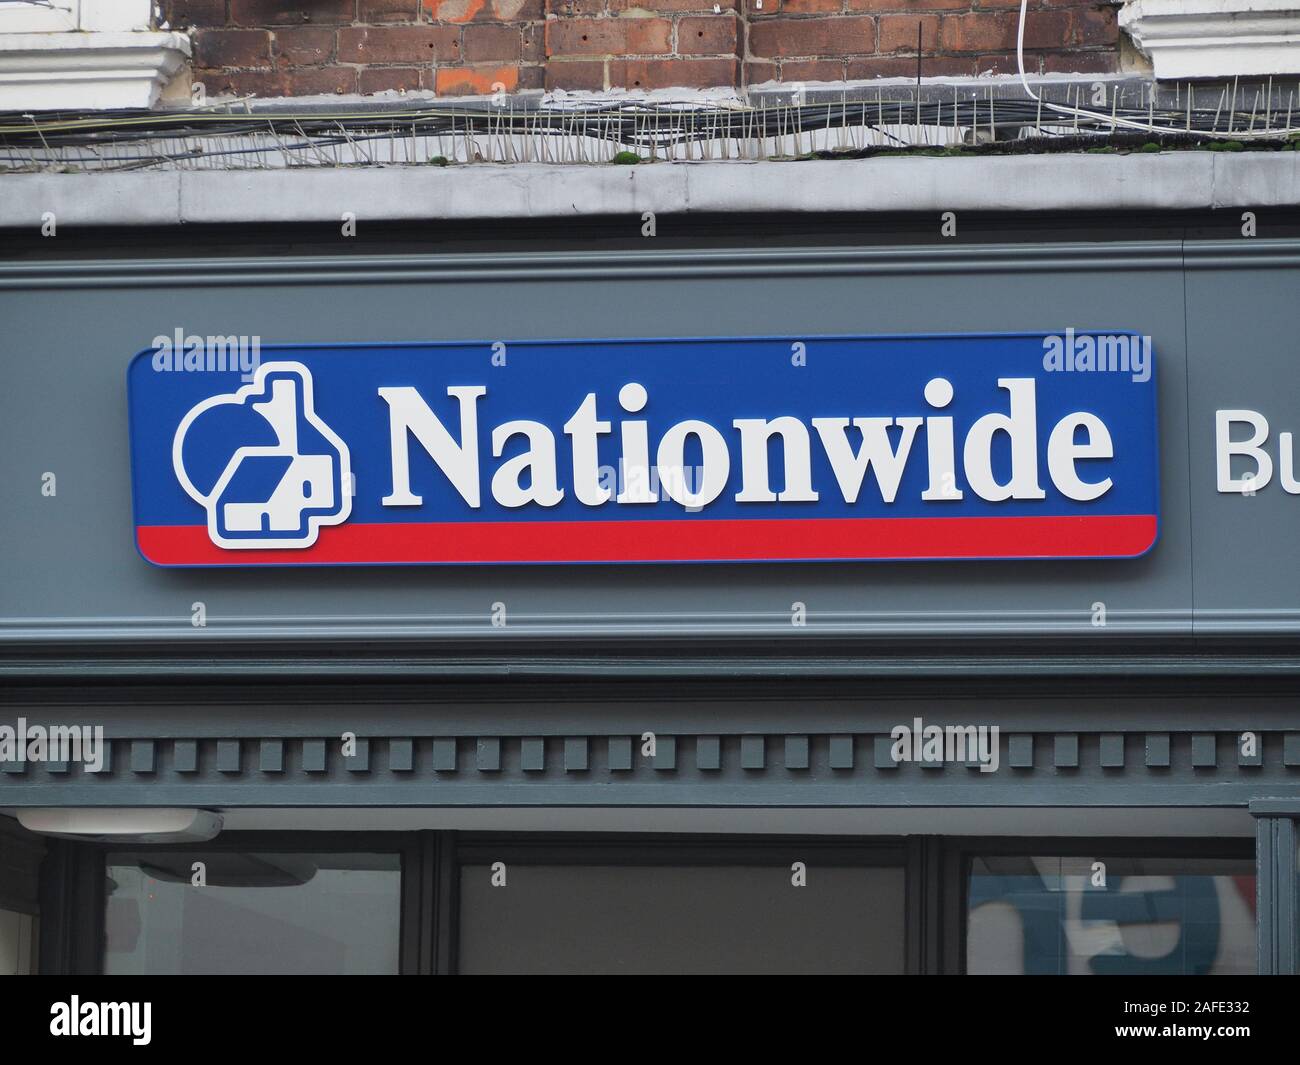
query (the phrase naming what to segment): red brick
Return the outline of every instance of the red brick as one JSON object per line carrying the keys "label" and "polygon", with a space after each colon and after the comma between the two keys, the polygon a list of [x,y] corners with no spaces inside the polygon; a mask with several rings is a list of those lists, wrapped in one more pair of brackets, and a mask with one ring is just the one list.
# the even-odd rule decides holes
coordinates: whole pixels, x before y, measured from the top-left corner
{"label": "red brick", "polygon": [[821,57],[856,54],[870,54],[876,51],[876,21],[870,17],[837,17],[792,19],[782,18],[762,22],[749,29],[749,52],[756,57]]}
{"label": "red brick", "polygon": [[[1030,12],[1026,20],[1024,34],[1024,45],[1026,49],[1063,49],[1070,45],[1072,36],[1071,13],[1063,10]],[[1013,34],[1011,45],[1015,44],[1014,27],[1018,20],[1018,14],[1013,17]]]}
{"label": "red brick", "polygon": [[491,0],[491,16],[500,22],[538,22],[546,18],[546,0]]}
{"label": "red brick", "polygon": [[412,63],[460,59],[459,42],[461,28],[453,26],[410,26],[406,27],[351,27],[340,30],[338,38],[338,57],[341,62],[358,63]]}
{"label": "red brick", "polygon": [[1072,29],[1071,39],[1074,44],[1088,46],[1095,45],[1118,46],[1117,10],[1113,8],[1095,9],[1097,8],[1075,9],[1069,13]]}
{"label": "red brick", "polygon": [[[915,57],[866,57],[848,60],[847,64],[846,77],[851,80],[891,77],[916,77],[917,65]],[[966,77],[972,74],[972,60],[968,57],[955,57],[922,55],[921,60],[921,72],[923,77]]]}
{"label": "red brick", "polygon": [[604,15],[607,9],[606,0],[545,0],[545,11],[547,15],[553,15],[557,17],[594,17]]}
{"label": "red brick", "polygon": [[[916,58],[905,58],[881,56],[855,58],[846,61],[846,80],[862,80],[886,77],[916,77]],[[969,59],[962,64],[969,69]],[[870,106],[875,107],[874,100]]]}
{"label": "red brick", "polygon": [[194,80],[204,85],[209,96],[224,95],[272,97],[285,95],[285,77],[284,73],[265,71],[228,71],[198,68],[193,72]]}
{"label": "red brick", "polygon": [[844,60],[819,59],[817,60],[786,60],[781,63],[781,78],[782,82],[841,81],[844,76]]}
{"label": "red brick", "polygon": [[845,0],[848,13],[865,12],[914,13],[931,13],[943,10],[969,11],[972,5],[972,0],[923,0],[918,4],[913,0]]}
{"label": "red brick", "polygon": [[363,69],[359,73],[359,92],[366,94],[397,90],[413,91],[422,88],[422,68],[408,67],[372,67]]}
{"label": "red brick", "polygon": [[758,61],[751,61],[744,64],[745,83],[752,86],[779,80],[778,66],[774,63]]}
{"label": "red brick", "polygon": [[599,19],[573,19],[551,20],[546,23],[546,43],[548,56],[608,55],[621,56],[666,53],[671,51],[671,22],[661,18],[603,18]]}
{"label": "red brick", "polygon": [[246,29],[200,29],[194,34],[194,54],[196,66],[209,67],[264,68],[271,65],[270,33],[265,30]]}
{"label": "red brick", "polygon": [[[1018,13],[1020,5],[1020,0],[974,0],[969,6],[974,10],[1014,10]],[[1036,11],[1044,7],[1043,0],[1030,0],[1028,7],[1028,12],[1031,19]],[[1071,0],[1071,2],[1078,2],[1078,0]]]}
{"label": "red brick", "polygon": [[1044,71],[1054,73],[1114,73],[1118,66],[1118,56],[1116,52],[1095,51],[1082,51],[1067,53],[1055,53],[1044,56]]}
{"label": "red brick", "polygon": [[341,24],[351,22],[355,17],[356,0],[299,0],[295,3],[282,0],[230,0],[230,21],[232,25],[258,27],[282,25],[321,24]]}
{"label": "red brick", "polygon": [[226,0],[168,0],[163,5],[163,19],[174,29],[182,29],[196,26],[219,27],[226,24]]}
{"label": "red brick", "polygon": [[677,53],[684,55],[706,55],[735,54],[737,43],[737,20],[734,14],[680,18],[677,28]]}
{"label": "red brick", "polygon": [[545,86],[548,90],[556,89],[600,91],[605,88],[605,61],[592,61],[552,62],[546,65]]}
{"label": "red brick", "polygon": [[915,55],[917,51],[918,24],[921,30],[920,39],[922,53],[938,51],[940,21],[938,15],[918,15],[886,14],[879,17],[879,53],[906,52]]}
{"label": "red brick", "polygon": [[544,17],[544,0],[491,0],[490,9],[491,18],[502,22],[519,21],[541,21]]}
{"label": "red brick", "polygon": [[744,10],[748,18],[757,19],[774,16],[780,14],[781,8],[781,0],[761,0],[761,7],[760,0],[744,0]]}
{"label": "red brick", "polygon": [[1015,47],[1017,21],[1015,17],[1002,13],[970,13],[961,15],[944,15],[941,24],[941,49],[950,52],[993,52]]}
{"label": "red brick", "polygon": [[843,8],[843,0],[782,0],[782,12],[787,15],[806,14],[840,14]]}
{"label": "red brick", "polygon": [[519,61],[522,53],[522,42],[519,27],[489,24],[476,25],[471,24],[463,30],[462,53],[465,62],[498,61]]}
{"label": "red brick", "polygon": [[436,92],[440,95],[490,95],[498,91],[514,92],[518,83],[518,69],[514,67],[498,66],[478,66],[474,67],[440,67],[436,72]]}
{"label": "red brick", "polygon": [[724,86],[733,87],[738,83],[739,63],[734,59],[703,59],[672,58],[668,59],[615,59],[609,63],[609,86],[631,89],[665,88],[674,87],[703,88]]}
{"label": "red brick", "polygon": [[419,0],[359,0],[357,15],[357,21],[368,24],[387,22],[414,22],[419,19],[420,9]]}
{"label": "red brick", "polygon": [[545,85],[545,76],[546,68],[542,65],[519,67],[517,90],[521,91],[539,89],[543,89]]}
{"label": "red brick", "polygon": [[[1015,52],[1007,52],[1000,55],[975,56],[975,74],[1014,74],[1019,72],[1019,65],[1015,57]],[[1024,74],[1036,74],[1040,72],[1041,57],[1032,54],[1024,56]]]}
{"label": "red brick", "polygon": [[481,13],[485,15],[490,14],[490,9],[487,5],[487,0],[422,0],[422,16],[434,21],[459,23],[471,21]]}
{"label": "red brick", "polygon": [[331,61],[334,51],[335,29],[320,27],[297,27],[277,30],[274,35],[273,50],[276,57],[284,63],[292,65],[321,65]]}
{"label": "red brick", "polygon": [[524,62],[545,62],[545,29],[544,24],[538,23],[523,24],[521,35],[521,57]]}
{"label": "red brick", "polygon": [[[713,13],[714,0],[607,0],[610,14],[619,14],[626,11],[638,10],[659,13],[673,13],[692,12]],[[723,13],[737,10],[737,0],[716,0],[718,6]]]}
{"label": "red brick", "polygon": [[539,21],[545,17],[545,0],[421,0],[421,19],[432,21],[460,23],[474,21],[516,22],[525,21]]}
{"label": "red brick", "polygon": [[332,66],[317,68],[295,68],[285,73],[285,94],[293,96],[331,94],[349,94],[357,92],[357,72],[355,68],[349,67]]}

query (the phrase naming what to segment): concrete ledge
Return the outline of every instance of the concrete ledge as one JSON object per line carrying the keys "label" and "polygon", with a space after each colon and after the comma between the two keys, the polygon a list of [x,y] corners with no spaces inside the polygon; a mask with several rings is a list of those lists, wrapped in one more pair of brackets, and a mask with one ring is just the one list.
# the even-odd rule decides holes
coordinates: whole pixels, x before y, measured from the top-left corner
{"label": "concrete ledge", "polygon": [[68,174],[12,174],[0,176],[0,227],[39,227],[45,212],[53,212],[60,226],[116,225],[131,226],[197,223],[337,222],[349,211],[360,221],[456,220],[567,217],[655,213],[1036,211],[1075,210],[1253,208],[1300,205],[1300,153],[1182,153],[1107,155],[1072,154],[982,158],[893,157],[867,160],[731,163],[662,163],[629,167],[520,164],[302,170]]}

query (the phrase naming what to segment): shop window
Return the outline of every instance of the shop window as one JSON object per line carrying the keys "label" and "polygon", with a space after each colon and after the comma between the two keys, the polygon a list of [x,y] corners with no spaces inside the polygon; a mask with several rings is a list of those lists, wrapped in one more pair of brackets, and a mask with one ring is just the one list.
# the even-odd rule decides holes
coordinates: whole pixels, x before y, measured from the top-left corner
{"label": "shop window", "polygon": [[460,882],[459,971],[469,973],[901,973],[905,968],[903,868],[806,865],[806,886],[795,886],[800,874],[788,864],[708,866],[670,865],[552,865],[506,863],[462,865]]}
{"label": "shop window", "polygon": [[0,815],[0,975],[24,975],[36,973],[38,969],[39,911],[39,870],[46,846],[40,838],[24,831],[10,818]]}
{"label": "shop window", "polygon": [[972,974],[1218,975],[1256,972],[1255,865],[1253,859],[1111,858],[988,856],[973,859],[968,886],[966,968]]}
{"label": "shop window", "polygon": [[263,853],[211,850],[110,853],[107,857],[104,972],[111,974],[358,974],[397,973],[400,929],[401,859],[397,853]]}
{"label": "shop window", "polygon": [[38,932],[38,919],[32,914],[0,909],[0,975],[25,975],[36,973],[36,951]]}

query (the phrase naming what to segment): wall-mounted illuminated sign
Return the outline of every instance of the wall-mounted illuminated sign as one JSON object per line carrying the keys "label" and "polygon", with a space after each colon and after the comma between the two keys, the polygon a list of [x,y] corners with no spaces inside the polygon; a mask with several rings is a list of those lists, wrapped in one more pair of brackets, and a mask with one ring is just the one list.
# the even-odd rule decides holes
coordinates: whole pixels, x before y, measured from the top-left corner
{"label": "wall-mounted illuminated sign", "polygon": [[160,565],[381,564],[993,559],[1134,557],[1152,548],[1159,528],[1154,359],[1149,340],[1136,335],[1063,330],[1061,334],[510,342],[254,347],[160,340],[133,360],[128,374],[136,535],[143,557]]}

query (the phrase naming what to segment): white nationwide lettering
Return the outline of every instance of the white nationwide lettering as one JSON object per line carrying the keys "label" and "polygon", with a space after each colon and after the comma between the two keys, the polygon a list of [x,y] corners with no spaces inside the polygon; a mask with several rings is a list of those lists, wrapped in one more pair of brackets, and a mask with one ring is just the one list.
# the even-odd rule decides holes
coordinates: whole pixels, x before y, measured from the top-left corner
{"label": "white nationwide lettering", "polygon": [[[730,446],[722,431],[708,421],[689,418],[669,427],[658,440],[653,463],[648,419],[622,419],[616,435],[621,449],[615,467],[602,462],[601,441],[616,434],[613,423],[600,417],[597,393],[587,393],[562,427],[570,448],[573,496],[583,505],[656,503],[665,498],[696,511],[721,497],[733,468]],[[926,501],[960,500],[953,417],[932,414],[928,416],[814,417],[810,420],[845,503],[856,504],[872,471],[882,502],[896,501],[918,437],[923,434],[928,484],[919,497]],[[472,508],[481,507],[478,402],[489,394],[486,385],[458,385],[445,390],[459,406],[459,435],[455,437],[414,387],[380,387],[377,393],[388,406],[393,490],[381,500],[385,507],[421,506],[424,498],[411,490],[410,443],[412,437],[464,501]],[[960,472],[975,495],[989,501],[1045,499],[1046,493],[1040,485],[1036,385],[1034,378],[998,378],[998,387],[1007,394],[1008,411],[991,411],[974,420],[965,435]],[[772,418],[738,418],[731,422],[739,437],[739,488],[736,503],[815,502],[821,498],[813,477],[812,437],[804,420],[788,415]],[[492,458],[500,461],[491,479],[491,497],[500,507],[556,507],[564,498],[556,433],[543,422],[522,419],[503,422],[490,431]],[[1097,466],[1092,480],[1081,476],[1079,462],[1102,463],[1115,459],[1115,444],[1106,423],[1095,413],[1075,411],[1059,419],[1048,431],[1047,472],[1054,487],[1068,499],[1089,503],[1112,489],[1113,479]],[[1217,414],[1219,491],[1242,491],[1268,483],[1274,464],[1262,447],[1268,436],[1268,422],[1255,411],[1227,410]],[[629,381],[618,392],[618,403],[625,413],[640,414],[651,402],[645,386]],[[925,385],[924,400],[934,411],[948,407],[954,395],[951,383],[936,377]],[[1280,434],[1285,489],[1296,492],[1290,434]],[[1000,436],[1010,444],[1010,470],[1004,482],[994,472],[994,452]],[[781,490],[774,490],[768,452],[774,439],[781,441]],[[1233,455],[1253,459],[1256,473],[1238,481],[1229,475]],[[1240,422],[1252,427],[1251,437],[1232,441],[1230,429]],[[505,458],[514,437],[524,437],[527,447]],[[685,459],[692,440],[700,450],[699,465]]]}
{"label": "white nationwide lettering", "polygon": [[476,402],[488,392],[485,386],[455,386],[447,388],[447,394],[460,401],[461,441],[458,445],[414,387],[380,387],[377,392],[389,406],[393,483],[393,492],[382,500],[384,506],[420,506],[423,498],[413,494],[410,488],[408,433],[413,435],[451,482],[469,506],[479,508],[480,494]]}

